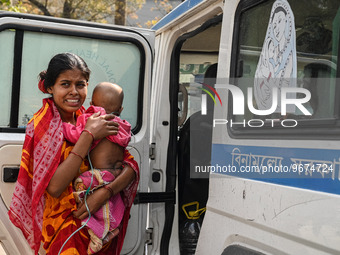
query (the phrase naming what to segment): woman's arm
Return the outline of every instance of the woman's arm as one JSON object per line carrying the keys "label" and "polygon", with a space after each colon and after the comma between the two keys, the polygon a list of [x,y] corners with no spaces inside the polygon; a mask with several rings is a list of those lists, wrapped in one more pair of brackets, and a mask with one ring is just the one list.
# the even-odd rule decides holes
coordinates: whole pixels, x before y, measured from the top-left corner
{"label": "woman's arm", "polygon": [[[94,193],[87,197],[87,204],[89,208],[91,213],[96,212],[101,206],[105,204],[112,195],[116,195],[129,185],[136,177],[136,173],[129,165],[125,165],[125,166],[121,173],[114,181],[107,185],[113,190],[113,194],[107,189],[103,188],[97,189]],[[79,207],[77,211],[74,212],[74,216],[80,219],[84,219],[88,216],[88,212],[83,202]]]}
{"label": "woman's arm", "polygon": [[[87,132],[83,132],[80,136],[79,139],[72,150],[75,153],[70,153],[68,157],[59,165],[49,183],[47,190],[50,195],[54,197],[59,197],[61,194],[68,186],[74,178],[78,175],[82,160],[86,155],[93,141],[93,138],[91,134]],[[118,130],[118,124],[112,121],[108,121],[109,119],[113,119],[114,115],[110,114],[101,116],[98,115],[101,113],[96,113],[89,117],[85,126],[85,129],[89,131],[93,134],[95,140],[100,139],[109,135],[113,135],[117,134]]]}

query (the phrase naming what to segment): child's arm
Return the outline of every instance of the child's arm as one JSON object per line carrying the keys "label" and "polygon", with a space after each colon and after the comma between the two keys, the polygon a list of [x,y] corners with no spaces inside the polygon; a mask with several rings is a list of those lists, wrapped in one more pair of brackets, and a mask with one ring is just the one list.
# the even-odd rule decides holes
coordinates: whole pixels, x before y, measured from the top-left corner
{"label": "child's arm", "polygon": [[77,118],[77,122],[76,126],[73,125],[69,123],[63,123],[63,133],[66,140],[74,144],[79,140],[81,133],[84,129],[86,122],[86,121],[89,116],[84,116],[87,114],[83,114]]}

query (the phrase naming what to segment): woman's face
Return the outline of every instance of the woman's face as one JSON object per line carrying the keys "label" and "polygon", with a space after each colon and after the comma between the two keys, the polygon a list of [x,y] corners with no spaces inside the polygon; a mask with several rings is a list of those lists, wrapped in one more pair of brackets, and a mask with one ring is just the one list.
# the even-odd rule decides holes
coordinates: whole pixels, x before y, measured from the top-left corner
{"label": "woman's face", "polygon": [[54,85],[46,90],[53,96],[54,102],[59,111],[61,118],[64,122],[69,122],[75,124],[74,114],[83,104],[86,98],[87,94],[87,82],[82,72],[78,69],[73,69],[62,72],[58,77]]}
{"label": "woman's face", "polygon": [[283,35],[284,35],[286,24],[287,18],[286,20],[286,15],[281,11],[277,12],[279,13],[274,14],[273,21],[273,29],[274,35],[277,41],[280,41]]}

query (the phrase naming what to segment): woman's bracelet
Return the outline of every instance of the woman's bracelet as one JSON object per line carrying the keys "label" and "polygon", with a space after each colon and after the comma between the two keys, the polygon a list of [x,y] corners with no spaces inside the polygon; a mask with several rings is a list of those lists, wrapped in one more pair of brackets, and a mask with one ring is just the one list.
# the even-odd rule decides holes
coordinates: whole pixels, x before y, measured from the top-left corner
{"label": "woman's bracelet", "polygon": [[70,150],[70,154],[73,154],[79,157],[79,159],[80,157],[83,162],[84,160],[84,158],[82,156],[75,152],[71,151]]}
{"label": "woman's bracelet", "polygon": [[95,141],[94,135],[88,130],[85,129],[81,132],[86,132],[91,135],[91,136],[93,140],[92,142]]}
{"label": "woman's bracelet", "polygon": [[104,185],[106,186],[102,186],[109,191],[111,195],[111,198],[114,194],[114,192],[112,188],[107,185]]}

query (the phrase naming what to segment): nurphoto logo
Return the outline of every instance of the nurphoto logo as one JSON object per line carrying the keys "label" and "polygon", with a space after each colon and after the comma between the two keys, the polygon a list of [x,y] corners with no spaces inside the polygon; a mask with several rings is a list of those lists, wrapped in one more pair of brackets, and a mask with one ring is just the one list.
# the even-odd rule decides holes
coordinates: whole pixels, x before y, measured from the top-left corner
{"label": "nurphoto logo", "polygon": [[[248,86],[247,93],[247,105],[249,112],[255,115],[262,116],[266,116],[275,113],[280,113],[281,116],[285,116],[290,112],[294,111],[297,107],[303,115],[308,116],[312,115],[311,113],[303,104],[307,103],[311,99],[311,95],[310,91],[304,88],[294,87],[283,87],[280,89],[276,87],[272,87],[271,101],[271,105],[269,109],[257,109],[254,107],[253,92],[253,88]],[[228,124],[232,127],[234,125],[241,125],[251,127],[263,127],[267,121],[270,125],[273,128],[275,123],[280,122],[282,127],[296,127],[298,123],[295,119],[289,119],[285,118],[277,119],[245,119],[236,122],[231,119],[217,119],[213,118],[213,128],[217,125],[223,125]],[[228,90],[231,94],[233,104],[232,105],[232,115],[245,115],[245,97],[242,90],[238,87],[230,84],[224,85],[219,84],[215,87]],[[202,98],[201,111],[202,115],[206,115],[207,113],[207,94],[209,95],[216,106],[216,101],[213,95],[214,93],[219,101],[221,106],[223,106],[221,98],[217,91],[209,85],[203,83],[203,85],[211,90],[211,92],[204,88],[201,88],[206,94],[202,94]],[[303,95],[297,98],[297,94]]]}

